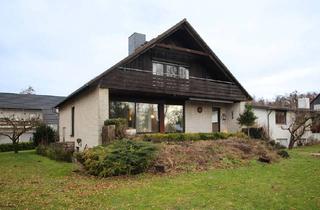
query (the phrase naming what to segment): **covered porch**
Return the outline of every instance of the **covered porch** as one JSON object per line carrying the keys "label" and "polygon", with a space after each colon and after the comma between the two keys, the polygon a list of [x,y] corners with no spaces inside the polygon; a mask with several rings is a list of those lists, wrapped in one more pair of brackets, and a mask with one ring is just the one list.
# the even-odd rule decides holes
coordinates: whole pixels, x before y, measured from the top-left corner
{"label": "covered porch", "polygon": [[122,91],[114,89],[109,89],[109,118],[123,118],[127,119],[129,129],[131,133],[176,133],[174,132],[196,133],[200,132],[205,133],[222,131],[223,132],[237,132],[239,129],[236,119],[241,111],[241,103],[225,100],[214,100],[164,94],[151,94],[147,92],[127,91]]}

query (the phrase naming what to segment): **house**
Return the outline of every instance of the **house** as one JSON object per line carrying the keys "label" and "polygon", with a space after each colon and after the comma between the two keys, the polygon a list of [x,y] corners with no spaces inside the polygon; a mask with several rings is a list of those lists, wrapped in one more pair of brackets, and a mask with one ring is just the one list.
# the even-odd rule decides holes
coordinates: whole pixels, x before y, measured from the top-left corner
{"label": "house", "polygon": [[[253,102],[253,111],[257,117],[256,124],[257,127],[261,127],[265,130],[266,134],[270,139],[274,140],[284,146],[288,147],[290,139],[290,132],[284,128],[288,128],[292,123],[296,116],[296,112],[293,108],[275,106],[254,104]],[[309,140],[311,139],[320,140],[320,136],[308,129],[302,137],[302,140]],[[298,100],[298,109],[305,110],[309,111],[310,106],[309,105],[309,100],[305,98]]]}
{"label": "house", "polygon": [[80,149],[86,146],[91,147],[101,144],[101,129],[106,119],[122,117],[127,119],[129,126],[134,133],[181,132],[203,132],[222,131],[235,132],[239,130],[236,118],[244,108],[244,101],[251,100],[250,96],[228,69],[214,53],[189,23],[185,19],[150,41],[145,41],[145,35],[138,33],[132,34],[129,38],[129,55],[125,58],[74,92],[56,106],[59,108],[59,122],[60,140],[79,142]]}
{"label": "house", "polygon": [[311,110],[320,110],[320,94],[319,94],[310,102],[310,106]]}
{"label": "house", "polygon": [[[45,123],[50,126],[57,131],[58,125],[58,115],[55,110],[54,106],[58,103],[62,101],[65,97],[56,96],[42,95],[26,94],[4,93],[0,93],[0,118],[7,117],[15,116],[19,118],[27,117],[25,118],[34,117],[40,117],[43,121]],[[32,137],[33,131],[25,133],[20,137],[20,142],[29,141]],[[7,136],[0,135],[0,144],[7,143],[11,143],[11,140]],[[0,120],[0,129],[3,131],[10,132],[10,131]]]}

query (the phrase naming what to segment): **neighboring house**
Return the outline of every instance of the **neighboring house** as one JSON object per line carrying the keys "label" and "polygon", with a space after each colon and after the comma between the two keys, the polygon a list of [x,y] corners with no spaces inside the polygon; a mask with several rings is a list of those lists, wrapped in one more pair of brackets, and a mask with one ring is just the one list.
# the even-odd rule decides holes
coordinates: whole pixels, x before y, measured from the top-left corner
{"label": "neighboring house", "polygon": [[[310,106],[311,110],[318,111],[320,111],[320,94],[319,94],[310,102]],[[313,137],[316,139],[320,139],[320,122],[314,122],[312,130],[313,133]]]}
{"label": "neighboring house", "polygon": [[101,144],[101,130],[105,119],[123,117],[127,119],[130,130],[137,133],[168,132],[207,132],[218,131],[237,132],[240,128],[236,119],[244,109],[244,101],[252,100],[250,96],[227,68],[208,46],[188,22],[184,19],[168,30],[150,41],[146,42],[144,34],[134,33],[129,38],[129,55],[118,63],[89,82],[74,92],[56,106],[59,108],[59,121],[60,141],[67,141],[82,142],[78,146],[82,149],[86,146],[92,147]]}
{"label": "neighboring house", "polygon": [[[21,118],[40,117],[43,121],[45,123],[50,126],[57,131],[58,125],[58,115],[55,110],[54,106],[58,103],[62,101],[65,97],[54,96],[42,95],[26,94],[4,93],[0,93],[0,118],[5,117],[10,117],[14,116],[21,119]],[[24,134],[20,137],[20,141],[28,141],[32,138],[33,130]],[[0,144],[5,143],[11,143],[11,141],[8,137],[0,135]],[[10,132],[10,130],[2,123],[0,123],[0,129]]]}
{"label": "neighboring house", "polygon": [[320,94],[319,94],[310,102],[310,106],[311,110],[320,110]]}
{"label": "neighboring house", "polygon": [[[253,104],[253,110],[257,118],[256,122],[256,126],[264,128],[266,133],[269,138],[274,140],[287,147],[289,145],[290,137],[290,132],[284,129],[291,125],[295,116],[295,111],[289,108],[272,106],[262,105]],[[313,134],[310,130],[306,131],[302,138],[303,139],[307,140],[311,139],[315,139],[320,140],[318,136]]]}

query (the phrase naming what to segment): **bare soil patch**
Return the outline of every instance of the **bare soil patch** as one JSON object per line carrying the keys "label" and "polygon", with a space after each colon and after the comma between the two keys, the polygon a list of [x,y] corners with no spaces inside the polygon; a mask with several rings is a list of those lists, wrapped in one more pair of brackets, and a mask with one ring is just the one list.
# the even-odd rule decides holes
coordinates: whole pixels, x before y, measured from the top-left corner
{"label": "bare soil patch", "polygon": [[171,143],[163,143],[158,157],[155,162],[155,167],[151,170],[161,172],[171,172],[194,171],[200,171],[215,168],[229,168],[238,167],[247,164],[252,160],[256,159],[257,160],[262,157],[270,159],[270,162],[275,162],[279,160],[279,154],[270,147],[266,145],[264,141],[233,138],[225,140],[216,140],[212,141],[208,140],[204,141],[198,141],[194,142],[190,141]]}

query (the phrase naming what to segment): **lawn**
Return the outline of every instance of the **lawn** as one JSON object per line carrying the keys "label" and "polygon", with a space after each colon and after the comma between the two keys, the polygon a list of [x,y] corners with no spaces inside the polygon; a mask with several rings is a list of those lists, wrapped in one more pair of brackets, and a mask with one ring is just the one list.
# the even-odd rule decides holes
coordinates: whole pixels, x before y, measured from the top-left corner
{"label": "lawn", "polygon": [[310,152],[320,152],[320,145],[309,147],[301,148],[290,151],[291,158],[272,165],[265,165],[254,161],[248,166],[235,169],[224,169],[193,173],[186,173],[178,175],[157,175],[145,174],[129,178],[111,178],[103,179],[81,176],[73,172],[76,166],[70,163],[57,162],[38,155],[33,151],[20,152],[16,155],[12,153],[0,153],[0,209],[152,209],[279,209],[320,209],[320,158],[310,157]]}

